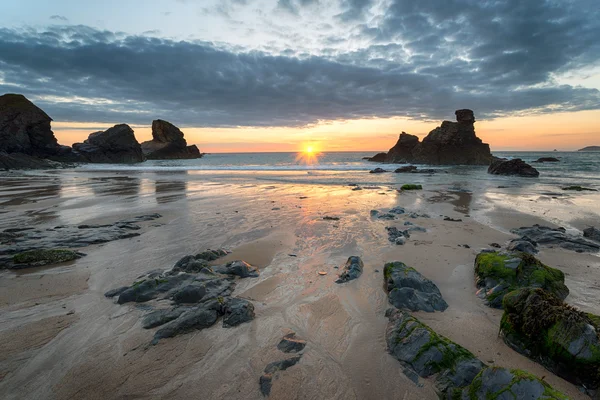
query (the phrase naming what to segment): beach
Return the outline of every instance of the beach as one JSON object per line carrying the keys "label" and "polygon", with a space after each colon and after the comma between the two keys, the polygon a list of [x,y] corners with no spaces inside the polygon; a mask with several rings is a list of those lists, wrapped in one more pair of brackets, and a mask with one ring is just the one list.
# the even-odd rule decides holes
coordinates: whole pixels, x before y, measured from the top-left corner
{"label": "beach", "polygon": [[[589,398],[568,382],[506,346],[498,333],[502,310],[490,308],[477,298],[473,266],[476,255],[494,242],[503,246],[515,236],[510,229],[537,224],[566,228],[569,233],[600,224],[599,193],[566,193],[551,181],[531,184],[525,178],[485,176],[485,168],[455,169],[433,175],[375,176],[364,170],[336,168],[302,170],[210,168],[201,171],[170,164],[161,168],[80,168],[40,172],[14,172],[3,174],[0,186],[0,231],[16,227],[51,228],[62,225],[104,224],[157,212],[162,217],[140,223],[139,236],[79,248],[87,256],[56,266],[0,271],[0,391],[5,399],[150,399],[167,398],[262,399],[258,381],[266,365],[283,357],[276,345],[290,331],[307,343],[300,362],[274,378],[270,399],[437,399],[433,380],[420,378],[417,384],[406,376],[400,363],[386,351],[386,310],[390,307],[384,287],[383,270],[385,262],[402,261],[436,283],[449,306],[445,312],[413,312],[424,324],[462,346],[488,365],[526,370],[575,400]],[[151,344],[155,330],[141,328],[141,317],[160,301],[119,305],[103,293],[129,284],[154,269],[169,269],[183,256],[221,247],[232,252],[214,263],[242,260],[259,268],[260,277],[239,280],[233,295],[253,302],[257,316],[251,321],[228,329],[220,324]],[[570,293],[565,302],[597,315],[600,296],[600,258],[597,253],[579,253],[560,248],[541,247],[536,257],[549,266],[563,270]],[[362,277],[344,284],[334,283],[349,256],[360,256],[365,264]],[[402,227],[405,221],[426,229],[415,233],[401,246],[388,242],[386,226]],[[391,221],[373,218],[372,210],[384,212],[400,205],[408,212]],[[421,191],[398,191],[399,183],[422,183]]]}

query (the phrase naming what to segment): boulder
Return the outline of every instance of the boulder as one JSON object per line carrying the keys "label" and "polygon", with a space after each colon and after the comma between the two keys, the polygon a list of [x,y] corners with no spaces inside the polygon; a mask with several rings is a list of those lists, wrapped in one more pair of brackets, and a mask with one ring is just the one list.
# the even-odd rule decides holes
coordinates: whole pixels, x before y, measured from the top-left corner
{"label": "boulder", "polygon": [[352,256],[348,258],[348,259],[336,283],[344,283],[358,278],[362,273],[364,266],[363,262],[360,257],[356,256]]}
{"label": "boulder", "polygon": [[584,313],[566,304],[560,299],[549,292],[538,288],[523,288],[507,294],[504,298],[504,312],[501,322],[501,334],[505,343],[518,352],[539,362],[555,374],[579,386],[590,395],[600,387],[600,361],[599,316]]}
{"label": "boulder", "polygon": [[583,236],[586,238],[596,241],[596,242],[600,242],[600,229],[598,229],[594,227],[590,227],[583,230]]}
{"label": "boulder", "polygon": [[375,156],[371,157],[366,157],[362,159],[366,159],[368,161],[375,162],[379,162],[381,163],[386,162],[387,153],[377,153]]}
{"label": "boulder", "polygon": [[147,159],[193,159],[203,157],[196,145],[192,145],[188,146],[182,131],[171,123],[160,119],[152,121],[152,133],[153,139],[142,143],[141,147],[144,154]]}
{"label": "boulder", "polygon": [[254,306],[252,303],[245,299],[237,298],[232,298],[224,305],[223,327],[233,327],[252,320],[255,318]]}
{"label": "boulder", "polygon": [[570,292],[564,283],[565,277],[563,271],[546,266],[529,253],[506,253],[491,251],[484,251],[477,255],[475,262],[475,271],[476,285],[478,289],[477,295],[485,300],[487,305],[494,308],[503,308],[503,298],[509,293],[517,289],[527,287],[541,288],[564,300]]}
{"label": "boulder", "polygon": [[370,173],[375,174],[389,172],[381,168],[376,168],[372,170],[371,169]]}
{"label": "boulder", "polygon": [[[482,142],[475,134],[474,125],[475,119],[472,110],[464,109],[455,111],[457,122],[443,121],[441,125],[432,131],[420,142],[417,136],[402,132],[396,144],[390,149],[385,158],[386,163],[414,163],[440,165],[489,165],[492,159],[489,145]],[[378,154],[378,162],[384,157]]]}
{"label": "boulder", "polygon": [[62,150],[55,137],[51,129],[51,123],[52,119],[43,111],[22,95],[18,94],[5,94],[0,97],[0,152],[13,153],[21,153],[37,157],[46,157],[58,155]]}
{"label": "boulder", "polygon": [[77,143],[73,144],[73,151],[83,162],[98,163],[132,163],[141,162],[145,159],[140,145],[137,141],[134,135],[134,131],[126,124],[120,124],[106,130],[93,133],[89,135],[87,140],[82,143]]}
{"label": "boulder", "polygon": [[394,262],[386,263],[384,267],[384,278],[388,295],[388,299],[391,304],[398,308],[404,308],[413,311],[424,311],[428,312],[443,311],[449,306],[444,300],[437,286],[430,280],[424,277],[414,269],[399,261]]}
{"label": "boulder", "polygon": [[539,400],[567,400],[568,397],[554,389],[544,381],[522,370],[510,369],[495,367],[491,367],[482,370],[473,380],[470,385],[463,388],[454,388],[447,392],[446,399],[470,400],[471,399],[516,399]]}
{"label": "boulder", "polygon": [[531,227],[523,227],[511,230],[511,232],[526,238],[530,241],[535,241],[536,244],[551,247],[559,247],[578,252],[596,252],[600,251],[600,244],[580,236],[577,236],[566,233],[565,227],[553,228],[536,224]]}
{"label": "boulder", "polygon": [[408,165],[408,166],[401,167],[396,169],[394,172],[397,173],[409,173],[413,172],[417,170],[417,167],[412,165]]}
{"label": "boulder", "polygon": [[535,168],[526,163],[520,159],[511,159],[511,160],[500,158],[495,158],[491,163],[488,169],[488,174],[501,175],[513,175],[525,177],[539,177],[539,172]]}
{"label": "boulder", "polygon": [[13,269],[18,269],[22,268],[35,267],[57,264],[75,260],[80,258],[86,254],[70,250],[62,249],[37,249],[35,250],[30,250],[13,255]]}

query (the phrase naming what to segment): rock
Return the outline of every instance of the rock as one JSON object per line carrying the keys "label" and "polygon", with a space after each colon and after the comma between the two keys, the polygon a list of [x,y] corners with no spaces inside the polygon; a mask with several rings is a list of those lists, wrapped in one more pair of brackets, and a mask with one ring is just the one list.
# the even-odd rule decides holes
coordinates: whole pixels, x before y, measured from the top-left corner
{"label": "rock", "polygon": [[130,163],[141,162],[145,159],[140,145],[135,138],[133,130],[127,124],[120,124],[106,130],[93,133],[89,135],[87,140],[82,143],[77,143],[73,144],[73,152],[83,161],[93,163]]}
{"label": "rock", "polygon": [[399,236],[395,238],[394,243],[397,245],[404,245],[406,242],[406,238],[403,236]]}
{"label": "rock", "polygon": [[13,269],[18,269],[22,268],[35,267],[57,264],[75,260],[85,256],[85,254],[75,251],[60,249],[36,249],[18,253],[13,256]]}
{"label": "rock", "polygon": [[260,377],[259,381],[261,392],[264,396],[269,396],[272,386],[272,381],[275,373],[286,370],[291,367],[297,364],[300,360],[302,356],[297,356],[291,358],[279,361],[273,362],[267,365],[264,371],[264,374]]}
{"label": "rock", "polygon": [[413,162],[414,158],[413,151],[416,147],[420,145],[419,139],[416,135],[411,135],[402,131],[397,142],[389,151],[386,156],[386,162],[391,163],[400,163]]}
{"label": "rock", "polygon": [[399,206],[397,206],[389,210],[389,213],[399,215],[403,214],[406,212],[404,208]]}
{"label": "rock", "polygon": [[362,159],[366,159],[368,161],[374,162],[378,162],[382,163],[386,161],[387,153],[377,153],[375,156],[371,157],[366,157]]}
{"label": "rock", "polygon": [[360,257],[356,256],[350,256],[347,261],[343,268],[342,272],[340,275],[338,280],[336,280],[336,283],[344,283],[358,278],[362,273],[364,265]]}
{"label": "rock", "polygon": [[408,165],[410,166],[406,166],[398,168],[393,172],[397,173],[410,173],[417,170],[417,167],[412,165]]}
{"label": "rock", "polygon": [[443,218],[444,221],[455,222],[462,222],[462,219],[455,219],[447,216]]}
{"label": "rock", "polygon": [[242,278],[251,277],[259,277],[259,270],[255,267],[243,261],[239,260],[228,263],[224,266],[216,267],[213,268],[215,272],[216,272],[238,276]]}
{"label": "rock", "polygon": [[174,293],[173,298],[174,302],[179,304],[182,303],[198,303],[206,294],[206,287],[202,285],[187,285]]}
{"label": "rock", "polygon": [[400,190],[404,191],[413,190],[422,190],[422,185],[418,184],[405,184],[401,186]]}
{"label": "rock", "polygon": [[535,287],[545,289],[563,300],[570,293],[564,282],[564,273],[560,270],[548,267],[531,255],[526,253],[503,253],[486,251],[479,254],[475,261],[475,269],[476,285],[478,289],[477,295],[486,300],[487,305],[494,308],[503,308],[503,299],[506,295],[514,290],[525,287]]}
{"label": "rock", "polygon": [[501,248],[501,245],[497,243],[493,242],[495,243],[490,243],[489,245],[494,248]]}
{"label": "rock", "polygon": [[219,316],[218,311],[208,305],[203,305],[184,312],[177,318],[169,322],[156,332],[153,339],[152,344],[157,344],[160,339],[168,338],[187,333],[194,330],[201,330],[209,327],[215,324]]}
{"label": "rock", "polygon": [[387,313],[389,320],[386,332],[386,339],[388,350],[392,356],[413,370],[421,377],[426,378],[439,373],[437,384],[445,391],[452,386],[467,386],[485,366],[482,362],[466,349],[444,337],[436,333],[427,326],[405,312],[397,310],[392,310]]}
{"label": "rock", "polygon": [[436,285],[430,280],[424,277],[413,268],[406,266],[403,262],[396,261],[394,262],[386,263],[384,269],[384,278],[388,295],[388,299],[391,304],[398,308],[405,308],[414,311],[425,311],[430,312],[439,311],[443,311],[448,307]]}
{"label": "rock", "polygon": [[408,229],[403,231],[398,230],[398,228],[394,227],[387,227],[385,228],[388,234],[388,240],[392,243],[399,244],[403,244],[405,243],[405,239],[410,237],[410,232]]}
{"label": "rock", "polygon": [[570,186],[562,188],[562,190],[567,191],[597,191],[596,189],[588,188],[576,185],[572,186]]}
{"label": "rock", "polygon": [[152,121],[152,133],[153,139],[142,143],[141,148],[146,158],[151,160],[162,159],[193,159],[203,157],[196,145],[188,146],[183,133],[181,130],[169,122],[160,119]]}
{"label": "rock", "polygon": [[370,173],[375,174],[379,173],[383,173],[387,172],[387,171],[381,168],[376,168],[372,170],[371,169]]}
{"label": "rock", "polygon": [[538,158],[535,162],[539,163],[548,162],[560,162],[560,160],[556,158],[552,157],[541,157],[543,158]]}
{"label": "rock", "polygon": [[338,221],[341,219],[338,217],[329,216],[325,216],[324,215],[323,220],[330,221]]}
{"label": "rock", "polygon": [[224,327],[233,327],[252,320],[255,318],[254,305],[246,299],[237,298],[233,298],[228,301],[225,305],[224,309],[223,324]]}
{"label": "rock", "polygon": [[63,149],[59,145],[51,129],[51,123],[52,119],[43,111],[22,95],[18,94],[5,94],[0,97],[0,152],[11,153],[20,153],[36,157],[46,157],[59,155]]}
{"label": "rock", "polygon": [[507,294],[504,299],[504,313],[501,323],[501,334],[506,344],[518,352],[539,362],[552,372],[572,383],[581,387],[589,393],[597,390],[600,385],[600,361],[599,316],[584,313],[566,304],[560,299],[549,292],[538,288],[523,288]]}
{"label": "rock", "polygon": [[286,335],[285,335],[279,343],[277,347],[280,351],[287,353],[297,353],[303,350],[306,345],[306,341],[299,339],[295,338],[295,333],[291,333]]}
{"label": "rock", "polygon": [[538,245],[542,245],[550,247],[559,247],[578,252],[598,252],[600,249],[600,244],[586,239],[584,237],[567,234],[565,228],[552,228],[536,224],[531,227],[523,227],[511,230],[511,232],[521,236],[525,236],[531,240],[535,241]]}
{"label": "rock", "polygon": [[[112,224],[98,225],[63,225],[50,229],[24,229],[15,234],[6,231],[0,232],[1,236],[11,233],[11,239],[0,247],[0,267],[11,268],[23,268],[30,265],[25,263],[15,264],[12,259],[15,254],[46,249],[68,249],[84,247],[90,245],[104,243],[116,240],[139,236],[141,227],[135,224],[136,219],[118,221]],[[153,219],[160,218],[159,213],[143,216]],[[76,253],[81,257],[83,253]]]}
{"label": "rock", "polygon": [[463,388],[453,388],[447,392],[447,399],[509,399],[548,400],[566,400],[567,396],[557,391],[545,382],[530,374],[522,370],[508,369],[496,367],[483,369],[474,379],[471,384]]}
{"label": "rock", "polygon": [[595,241],[600,242],[600,229],[598,229],[594,227],[590,227],[583,230],[583,236],[587,238]]}
{"label": "rock", "polygon": [[512,239],[507,248],[510,251],[527,253],[532,255],[538,253],[537,246],[536,242],[526,237],[523,237],[519,239]]}
{"label": "rock", "polygon": [[9,154],[0,150],[0,170],[16,170],[39,169],[55,169],[65,167],[65,165],[54,161],[39,158],[21,153],[13,153]]}
{"label": "rock", "polygon": [[488,173],[498,175],[515,175],[525,177],[539,177],[539,172],[534,168],[520,159],[513,159],[509,160],[500,158],[495,158],[491,163],[488,169]]}
{"label": "rock", "polygon": [[179,308],[167,309],[163,309],[151,312],[145,315],[142,321],[142,327],[145,329],[149,329],[166,324],[167,323],[178,318],[181,314],[188,309],[181,307]]}
{"label": "rock", "polygon": [[600,146],[588,146],[578,150],[580,152],[599,152],[600,150]]}

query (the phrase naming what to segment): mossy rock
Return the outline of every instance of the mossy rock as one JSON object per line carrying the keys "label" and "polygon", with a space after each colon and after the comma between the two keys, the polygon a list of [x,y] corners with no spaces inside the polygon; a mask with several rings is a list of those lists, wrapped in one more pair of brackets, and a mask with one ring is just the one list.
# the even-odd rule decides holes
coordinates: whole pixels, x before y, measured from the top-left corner
{"label": "mossy rock", "polygon": [[405,184],[401,186],[401,190],[422,190],[422,185],[418,184]]}
{"label": "mossy rock", "polygon": [[526,399],[535,400],[539,399],[550,400],[566,400],[569,398],[553,388],[548,384],[542,380],[522,370],[493,367],[484,369],[475,377],[470,385],[464,388],[455,388],[447,394],[447,399],[473,400],[486,399],[490,400],[503,399]]}
{"label": "mossy rock", "polygon": [[600,350],[599,325],[600,317],[582,312],[568,305],[552,294],[541,289],[525,288],[511,292],[504,297],[504,314],[501,321],[501,333],[505,342],[515,350],[534,359],[559,376],[588,390],[597,390],[600,386]]}
{"label": "mossy rock", "polygon": [[478,296],[485,299],[490,307],[497,308],[502,308],[504,295],[517,289],[526,287],[541,288],[548,291],[561,299],[567,298],[569,291],[564,282],[564,273],[559,270],[546,266],[532,255],[525,253],[507,253],[486,251],[481,253],[476,257],[475,264],[476,285],[479,289]]}
{"label": "mossy rock", "polygon": [[31,250],[16,254],[13,257],[14,268],[21,268],[50,265],[71,261],[82,257],[84,254],[70,250],[60,249],[37,249],[35,250]]}

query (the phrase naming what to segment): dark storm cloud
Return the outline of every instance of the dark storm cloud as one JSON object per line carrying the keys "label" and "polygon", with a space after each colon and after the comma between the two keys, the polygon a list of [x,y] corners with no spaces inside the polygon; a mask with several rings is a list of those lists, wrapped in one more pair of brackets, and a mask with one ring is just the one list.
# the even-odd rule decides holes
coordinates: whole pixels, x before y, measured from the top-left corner
{"label": "dark storm cloud", "polygon": [[[56,120],[70,121],[121,122],[145,124],[156,118],[163,118],[184,126],[300,126],[321,120],[405,116],[422,119],[452,118],[455,108],[474,108],[479,119],[523,112],[546,112],[600,109],[600,91],[556,84],[553,74],[600,62],[599,36],[600,17],[592,2],[585,1],[552,3],[505,1],[501,2],[441,1],[426,0],[418,2],[395,0],[377,26],[362,26],[363,36],[375,39],[372,45],[353,52],[342,53],[334,48],[321,49],[324,55],[295,57],[293,51],[283,51],[278,55],[216,46],[211,43],[167,40],[92,29],[84,26],[54,27],[44,31],[0,29],[0,92],[20,92],[31,97]],[[316,0],[296,0],[289,3],[295,7],[313,5]],[[359,10],[367,2],[347,1]],[[90,103],[76,98],[105,100]],[[62,103],[58,98],[76,99]]]}

